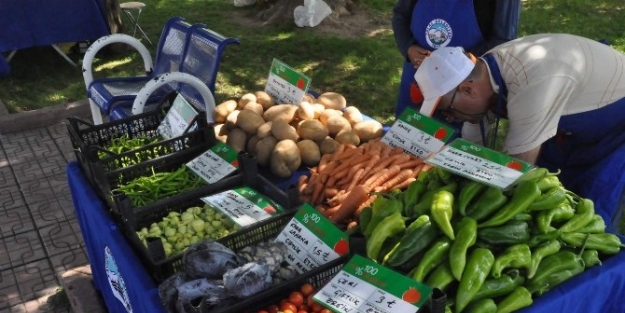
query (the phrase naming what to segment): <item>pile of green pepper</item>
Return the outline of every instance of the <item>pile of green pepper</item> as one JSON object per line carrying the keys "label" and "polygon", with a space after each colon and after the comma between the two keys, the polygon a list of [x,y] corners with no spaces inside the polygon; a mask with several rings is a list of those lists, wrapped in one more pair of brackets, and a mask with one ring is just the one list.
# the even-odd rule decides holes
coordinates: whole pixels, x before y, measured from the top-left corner
{"label": "pile of green pepper", "polygon": [[601,259],[619,252],[623,245],[617,235],[605,232],[606,224],[602,217],[595,212],[593,202],[589,199],[582,198],[564,188],[556,175],[543,168],[535,169],[521,178],[515,186],[508,190],[504,190],[466,179],[435,167],[421,175],[405,190],[379,196],[370,207],[362,211],[359,224],[366,241],[366,255],[372,259],[446,293],[449,301],[447,310],[451,312],[511,312],[530,305],[535,298],[590,267],[601,265]]}
{"label": "pile of green pepper", "polygon": [[152,158],[173,152],[173,149],[166,146],[161,146],[146,150],[141,151],[137,150],[145,146],[157,143],[163,140],[163,137],[159,136],[150,137],[144,136],[130,137],[129,133],[116,138],[112,138],[106,147],[100,148],[97,153],[98,159],[103,159],[111,156],[135,151],[135,153],[130,153],[118,159],[118,168],[126,167],[132,165],[148,160]]}

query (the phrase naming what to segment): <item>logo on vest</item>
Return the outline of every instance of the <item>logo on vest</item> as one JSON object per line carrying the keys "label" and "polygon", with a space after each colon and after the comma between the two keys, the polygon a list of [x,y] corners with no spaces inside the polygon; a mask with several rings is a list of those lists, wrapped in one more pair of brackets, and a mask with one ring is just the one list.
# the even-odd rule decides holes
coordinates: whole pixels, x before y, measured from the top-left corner
{"label": "logo on vest", "polygon": [[445,21],[441,19],[434,19],[427,25],[425,34],[426,40],[432,48],[438,48],[447,46],[453,37],[453,33],[451,28],[449,24]]}

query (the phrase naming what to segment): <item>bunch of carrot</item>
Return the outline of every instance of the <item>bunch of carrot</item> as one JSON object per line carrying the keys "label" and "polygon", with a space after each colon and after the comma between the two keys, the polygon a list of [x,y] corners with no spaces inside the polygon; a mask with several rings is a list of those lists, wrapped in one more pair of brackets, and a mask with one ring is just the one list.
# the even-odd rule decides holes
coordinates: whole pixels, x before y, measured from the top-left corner
{"label": "bunch of carrot", "polygon": [[358,147],[346,144],[341,145],[335,153],[323,155],[318,166],[310,169],[310,176],[302,175],[298,182],[300,197],[300,201],[311,203],[323,214],[335,223],[345,222],[349,227],[355,226],[359,215],[363,208],[369,206],[377,197],[376,193],[388,192],[394,189],[406,189],[411,182],[415,181],[420,172],[432,168],[419,158],[406,153],[399,147],[394,148],[380,141],[380,138],[366,142]]}

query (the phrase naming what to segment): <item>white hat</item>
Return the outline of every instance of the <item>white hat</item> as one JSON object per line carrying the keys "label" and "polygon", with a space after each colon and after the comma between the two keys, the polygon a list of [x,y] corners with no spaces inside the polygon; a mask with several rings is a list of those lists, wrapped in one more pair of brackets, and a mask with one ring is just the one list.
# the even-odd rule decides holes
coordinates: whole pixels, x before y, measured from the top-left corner
{"label": "white hat", "polygon": [[468,77],[475,66],[475,60],[466,55],[461,47],[443,47],[434,51],[424,59],[414,76],[424,97],[424,100],[419,113],[429,116],[432,116],[438,106],[441,97],[455,88]]}

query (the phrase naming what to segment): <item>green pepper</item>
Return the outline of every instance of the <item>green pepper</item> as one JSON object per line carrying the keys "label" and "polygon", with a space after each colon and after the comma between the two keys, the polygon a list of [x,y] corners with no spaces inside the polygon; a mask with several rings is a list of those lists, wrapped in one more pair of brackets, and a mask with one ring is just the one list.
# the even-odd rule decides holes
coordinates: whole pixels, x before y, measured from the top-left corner
{"label": "green pepper", "polygon": [[471,180],[462,188],[458,197],[459,212],[462,216],[466,216],[466,210],[470,202],[480,194],[480,193],[488,186],[480,182]]}
{"label": "green pepper", "polygon": [[483,227],[498,226],[505,223],[517,214],[525,212],[530,204],[538,197],[540,196],[540,191],[535,182],[529,181],[522,181],[516,186],[511,199],[502,208],[486,221],[478,225],[478,227]]}
{"label": "green pepper", "polygon": [[559,229],[562,233],[574,232],[590,223],[592,220],[595,213],[594,208],[594,204],[592,200],[586,198],[582,198],[579,202],[575,209],[576,211],[575,215],[563,225]]}
{"label": "green pepper", "polygon": [[559,239],[562,233],[557,230],[555,230],[548,233],[532,235],[528,242],[527,243],[530,248],[533,248],[541,244],[552,240]]}
{"label": "green pepper", "polygon": [[489,186],[486,190],[480,194],[476,201],[472,202],[468,208],[466,214],[471,217],[480,222],[488,218],[507,203],[508,199],[504,194],[502,190],[498,188]]}
{"label": "green pepper", "polygon": [[402,216],[400,212],[396,211],[382,220],[375,228],[370,237],[366,242],[366,252],[368,257],[373,260],[377,261],[379,253],[385,241],[389,238],[400,233],[405,230],[405,224],[403,220]]}
{"label": "green pepper", "polygon": [[408,188],[404,192],[404,215],[409,217],[414,216],[413,208],[418,202],[420,198],[426,190],[426,184],[422,181],[416,180],[410,184]]}
{"label": "green pepper", "polygon": [[533,302],[532,296],[528,289],[522,286],[519,286],[507,296],[503,299],[497,304],[497,313],[508,313],[530,306]]}
{"label": "green pepper", "polygon": [[535,274],[542,259],[550,255],[552,255],[560,251],[561,245],[559,241],[555,239],[544,243],[534,249],[531,254],[531,263],[527,272],[527,276],[529,279],[533,278]]}
{"label": "green pepper", "polygon": [[444,185],[436,189],[427,191],[420,199],[418,203],[413,208],[413,216],[419,216],[425,214],[429,214],[432,205],[434,194],[439,191],[444,190],[454,193],[457,188],[457,183],[453,182],[450,184]]}
{"label": "green pepper", "polygon": [[512,220],[500,226],[482,228],[478,229],[477,235],[480,240],[491,245],[509,245],[518,244],[526,242],[530,239],[530,228],[528,223],[524,221]]}
{"label": "green pepper", "polygon": [[401,214],[403,204],[393,196],[379,194],[372,204],[372,216],[367,228],[364,232],[365,237],[368,239],[372,234],[372,233],[379,223],[387,217],[397,212]]}
{"label": "green pepper", "polygon": [[528,181],[526,180],[537,182],[544,178],[545,176],[549,174],[549,173],[548,169],[541,167],[539,168],[535,168],[529,171],[519,178],[518,182],[524,181]]}
{"label": "green pepper", "polygon": [[554,254],[546,257],[545,257],[540,263],[533,278],[528,280],[526,287],[530,293],[543,293],[557,285],[582,272],[585,267],[583,260],[580,256],[568,250],[562,250]]}
{"label": "green pepper", "polygon": [[560,205],[555,208],[538,212],[538,214],[536,217],[536,226],[539,231],[544,234],[555,230],[555,228],[551,226],[551,222],[560,222],[567,221],[573,217],[575,213],[575,211],[568,201],[563,201]]}
{"label": "green pepper", "polygon": [[607,254],[614,254],[618,253],[623,245],[617,235],[610,233],[592,234],[573,232],[575,233],[565,233],[560,236],[561,240],[570,245],[580,248],[585,244],[588,249],[598,250],[600,253]]}
{"label": "green pepper", "polygon": [[492,299],[480,299],[482,300],[475,301],[470,304],[464,312],[471,313],[494,313],[498,312],[498,309],[496,304],[494,300]]}
{"label": "green pepper", "polygon": [[501,297],[507,295],[512,292],[515,288],[524,284],[525,282],[525,277],[521,275],[518,269],[513,269],[503,274],[498,278],[489,279],[485,281],[479,290],[474,296],[473,301],[490,298],[494,298]]}
{"label": "green pepper", "polygon": [[452,173],[443,169],[443,168],[438,167],[434,167],[432,170],[436,173],[439,178],[443,183],[448,184],[453,182],[453,177],[454,177]]}
{"label": "green pepper", "polygon": [[531,214],[527,213],[519,213],[512,218],[511,221],[519,221],[530,222],[533,220],[533,216]]}
{"label": "green pepper", "polygon": [[596,265],[601,265],[602,263],[599,257],[599,253],[597,250],[587,249],[582,252],[581,256],[586,268],[588,268],[592,267]]}
{"label": "green pepper", "polygon": [[492,267],[491,274],[494,278],[499,278],[501,275],[503,270],[508,267],[517,268],[529,268],[531,261],[531,250],[527,244],[518,244],[511,246],[507,247],[501,255],[497,257]]}
{"label": "green pepper", "polygon": [[495,260],[494,256],[490,250],[481,248],[474,248],[470,254],[464,271],[456,292],[455,311],[457,313],[462,312],[465,308],[472,300],[482,286],[491,270]]}
{"label": "green pepper", "polygon": [[597,233],[595,234],[603,233],[605,232],[606,226],[605,222],[601,215],[597,214],[594,214],[592,220],[585,226],[577,230],[576,232],[585,233]]}
{"label": "green pepper", "polygon": [[529,205],[528,210],[533,211],[547,210],[557,206],[559,204],[566,200],[566,193],[564,187],[554,187],[546,192],[540,196]]}
{"label": "green pepper", "polygon": [[410,224],[407,228],[403,236],[400,240],[389,253],[385,255],[383,263],[392,267],[399,267],[415,257],[435,240],[439,234],[435,226],[432,224],[428,215],[422,215]]}
{"label": "green pepper", "polygon": [[368,206],[364,208],[363,209],[360,214],[359,217],[358,225],[360,226],[360,232],[364,234],[371,220],[373,212],[372,211],[372,207]]}
{"label": "green pepper", "polygon": [[422,282],[429,272],[431,271],[444,261],[448,255],[451,245],[451,240],[446,237],[441,237],[440,239],[433,243],[431,247],[424,253],[423,257],[415,269],[414,269],[412,277],[417,281]]}
{"label": "green pepper", "polygon": [[454,278],[460,282],[466,263],[467,252],[469,248],[475,244],[477,237],[477,222],[473,219],[469,217],[465,217],[457,224],[458,234],[457,239],[453,243],[450,249],[449,257],[450,259],[450,267]]}
{"label": "green pepper", "polygon": [[553,188],[557,187],[561,187],[562,185],[559,179],[556,175],[548,174],[543,178],[539,180],[538,180],[537,184],[542,193]]}
{"label": "green pepper", "polygon": [[431,215],[433,220],[442,232],[448,237],[452,240],[456,239],[455,238],[453,226],[451,224],[451,220],[453,216],[454,195],[450,192],[445,190],[441,190],[434,194],[431,208]]}
{"label": "green pepper", "polygon": [[453,282],[455,281],[448,262],[443,262],[437,266],[428,276],[427,280],[425,282],[426,285],[432,288],[437,288],[443,291]]}

